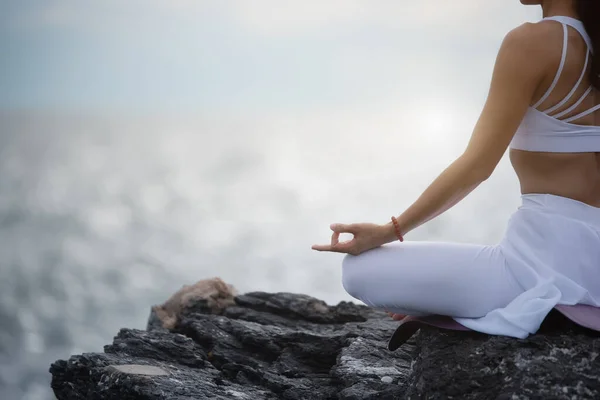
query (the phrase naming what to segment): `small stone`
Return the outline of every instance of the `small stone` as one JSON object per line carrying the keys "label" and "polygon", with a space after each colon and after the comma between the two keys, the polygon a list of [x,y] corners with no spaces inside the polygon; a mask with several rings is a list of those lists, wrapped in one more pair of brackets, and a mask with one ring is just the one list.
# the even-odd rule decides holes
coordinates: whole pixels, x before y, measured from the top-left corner
{"label": "small stone", "polygon": [[106,367],[107,372],[119,373],[123,373],[132,375],[153,376],[166,376],[169,374],[162,369],[154,366],[144,365],[135,365],[110,365]]}
{"label": "small stone", "polygon": [[385,383],[391,383],[393,382],[393,378],[388,376],[385,376],[381,378],[381,381]]}

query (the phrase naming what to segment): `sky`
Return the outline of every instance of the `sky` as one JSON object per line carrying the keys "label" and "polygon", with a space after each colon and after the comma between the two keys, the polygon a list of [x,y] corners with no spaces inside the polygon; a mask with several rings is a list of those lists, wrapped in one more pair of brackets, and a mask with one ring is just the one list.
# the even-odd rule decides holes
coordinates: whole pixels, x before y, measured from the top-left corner
{"label": "sky", "polygon": [[523,22],[539,20],[541,13],[540,7],[522,6],[518,0],[130,0],[55,0],[0,0],[0,110],[58,110],[75,112],[170,113],[265,111],[357,109],[406,106],[435,107],[440,103],[481,104],[485,97],[496,53],[505,34]]}

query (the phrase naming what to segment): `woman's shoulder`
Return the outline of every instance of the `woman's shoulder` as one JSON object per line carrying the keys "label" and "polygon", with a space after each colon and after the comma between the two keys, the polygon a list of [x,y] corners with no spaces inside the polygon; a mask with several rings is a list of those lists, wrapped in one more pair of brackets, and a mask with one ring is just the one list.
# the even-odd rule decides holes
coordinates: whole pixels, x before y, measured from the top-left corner
{"label": "woman's shoulder", "polygon": [[563,33],[563,29],[560,23],[554,23],[554,21],[544,21],[542,22],[533,23],[527,22],[517,27],[508,32],[505,37],[502,46],[505,51],[524,54],[532,61],[539,61],[546,62],[556,57],[557,51],[559,54],[562,49],[559,43],[562,43]]}

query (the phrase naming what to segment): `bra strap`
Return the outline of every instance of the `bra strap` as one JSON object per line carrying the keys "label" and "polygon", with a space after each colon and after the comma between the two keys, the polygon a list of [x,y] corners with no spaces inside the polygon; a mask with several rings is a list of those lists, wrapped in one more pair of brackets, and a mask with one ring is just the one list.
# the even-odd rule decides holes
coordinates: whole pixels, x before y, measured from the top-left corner
{"label": "bra strap", "polygon": [[579,32],[579,33],[583,38],[593,55],[594,51],[592,40],[587,32],[583,23],[579,20],[571,17],[561,16],[555,16],[553,17],[547,17],[542,19],[542,21],[547,20],[552,20],[570,26]]}
{"label": "bra strap", "polygon": [[594,86],[590,86],[585,93],[581,96],[577,102],[567,109],[551,117],[559,119],[563,116],[568,114],[577,108],[583,101],[592,91]]}
{"label": "bra strap", "polygon": [[573,95],[579,87],[584,78],[586,74],[590,53],[591,52],[587,51],[586,56],[585,64],[581,75],[579,79],[568,95],[558,104],[542,112],[547,113],[545,114],[550,114],[560,108],[570,100]]}
{"label": "bra strap", "polygon": [[567,54],[568,38],[568,34],[567,25],[561,22],[563,26],[564,34],[562,54],[560,65],[556,75],[550,87],[544,95],[533,107],[533,108],[537,109],[550,95],[556,86],[562,73],[565,63]]}
{"label": "bra strap", "polygon": [[570,123],[570,122],[575,121],[588,115],[593,113],[598,110],[600,110],[600,104],[598,104],[590,109],[572,117],[564,120],[565,122]]}

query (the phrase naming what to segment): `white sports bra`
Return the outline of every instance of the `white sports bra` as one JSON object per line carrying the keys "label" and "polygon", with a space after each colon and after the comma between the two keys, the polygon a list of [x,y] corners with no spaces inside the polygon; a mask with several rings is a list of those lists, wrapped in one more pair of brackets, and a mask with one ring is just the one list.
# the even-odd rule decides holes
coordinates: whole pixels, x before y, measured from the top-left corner
{"label": "white sports bra", "polygon": [[[562,16],[556,16],[542,19],[558,21],[563,25],[564,33],[562,56],[559,68],[552,84],[548,90],[534,106],[530,107],[510,144],[510,148],[522,150],[542,152],[600,152],[600,126],[584,126],[571,123],[600,109],[600,104],[588,110],[566,119],[559,119],[575,110],[592,91],[593,87],[589,87],[583,95],[569,108],[557,113],[555,111],[567,103],[579,87],[585,76],[590,58],[590,54],[594,52],[591,39],[587,33],[582,22],[574,18]],[[583,71],[578,81],[566,97],[556,105],[543,111],[537,109],[550,95],[556,86],[562,73],[566,59],[568,43],[568,25],[580,32],[588,47],[585,64]]]}

